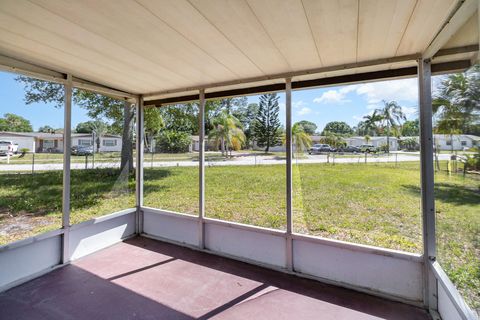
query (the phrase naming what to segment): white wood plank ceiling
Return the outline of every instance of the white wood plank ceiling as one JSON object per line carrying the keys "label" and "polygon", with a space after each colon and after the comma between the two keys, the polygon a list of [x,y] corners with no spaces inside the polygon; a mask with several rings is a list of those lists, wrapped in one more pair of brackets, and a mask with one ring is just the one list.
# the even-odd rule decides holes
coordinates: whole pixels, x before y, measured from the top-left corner
{"label": "white wood plank ceiling", "polygon": [[[460,0],[180,0],[0,0],[0,54],[12,57],[62,72],[68,72],[77,77],[136,94],[141,94],[199,86],[215,83],[296,71],[421,53],[426,49],[458,5]],[[447,47],[465,46],[478,43],[478,19],[472,11],[472,17],[459,33],[448,42]]]}

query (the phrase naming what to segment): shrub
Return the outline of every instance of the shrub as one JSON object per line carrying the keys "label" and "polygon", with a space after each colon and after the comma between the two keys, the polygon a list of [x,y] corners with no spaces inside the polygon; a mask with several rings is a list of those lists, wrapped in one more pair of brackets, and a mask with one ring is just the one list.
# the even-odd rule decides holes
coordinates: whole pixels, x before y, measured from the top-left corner
{"label": "shrub", "polygon": [[28,153],[30,150],[27,148],[22,148],[19,150],[21,154],[20,157],[24,157],[26,153]]}
{"label": "shrub", "polygon": [[409,151],[418,151],[420,147],[416,139],[414,138],[406,138],[408,139],[400,140],[400,144],[401,148],[406,150]]}
{"label": "shrub", "polygon": [[471,170],[476,171],[480,170],[480,148],[477,148],[476,150],[475,148],[476,154],[470,155],[468,154],[464,156],[466,157],[462,159],[462,162],[464,162],[464,170]]}
{"label": "shrub", "polygon": [[388,150],[388,146],[385,142],[385,144],[380,145],[378,149],[379,151],[383,152],[387,152]]}
{"label": "shrub", "polygon": [[164,130],[158,135],[157,139],[156,152],[176,153],[189,152],[189,147],[191,143],[191,137],[189,133],[169,130]]}

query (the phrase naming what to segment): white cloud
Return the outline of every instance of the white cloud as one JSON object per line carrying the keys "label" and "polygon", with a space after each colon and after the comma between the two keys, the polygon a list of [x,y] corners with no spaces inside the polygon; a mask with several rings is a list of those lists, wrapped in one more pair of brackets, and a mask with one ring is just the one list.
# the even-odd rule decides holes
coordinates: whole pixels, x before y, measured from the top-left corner
{"label": "white cloud", "polygon": [[357,89],[358,85],[350,85],[348,86],[344,86],[337,90],[332,89],[325,92],[319,97],[315,98],[312,102],[319,103],[344,103],[349,102],[352,100],[346,99],[346,95],[351,92],[355,91]]}
{"label": "white cloud", "polygon": [[314,99],[313,102],[318,103],[335,103],[339,104],[349,102],[352,100],[346,98],[349,93],[354,92],[357,96],[364,97],[368,104],[367,109],[372,110],[383,106],[382,101],[398,101],[415,103],[418,99],[418,84],[416,79],[401,79],[401,80],[377,82],[346,86],[339,89],[331,89],[325,92],[320,96]]}
{"label": "white cloud", "polygon": [[374,83],[369,83],[358,85],[355,91],[360,96],[365,96],[369,105],[374,105],[379,104],[382,100],[391,101],[407,101],[416,102],[418,98],[418,85],[416,79],[402,79],[402,80],[378,82]]}
{"label": "white cloud", "polygon": [[402,107],[402,110],[405,115],[407,119],[411,117],[412,116],[416,115],[418,112],[418,107]]}
{"label": "white cloud", "polygon": [[306,103],[304,101],[300,100],[298,101],[293,101],[292,104],[292,108],[294,109],[298,109],[304,107],[306,107]]}
{"label": "white cloud", "polygon": [[311,109],[307,107],[304,107],[300,109],[297,113],[299,115],[305,115],[311,113]]}
{"label": "white cloud", "polygon": [[342,93],[346,93],[344,94],[355,91],[358,87],[360,85],[347,85],[349,86],[345,86],[338,90]]}
{"label": "white cloud", "polygon": [[329,90],[325,92],[321,95],[321,96],[314,99],[313,102],[318,103],[343,103],[348,102],[351,100],[345,99],[345,97],[347,93],[346,92],[342,92],[342,90]]}

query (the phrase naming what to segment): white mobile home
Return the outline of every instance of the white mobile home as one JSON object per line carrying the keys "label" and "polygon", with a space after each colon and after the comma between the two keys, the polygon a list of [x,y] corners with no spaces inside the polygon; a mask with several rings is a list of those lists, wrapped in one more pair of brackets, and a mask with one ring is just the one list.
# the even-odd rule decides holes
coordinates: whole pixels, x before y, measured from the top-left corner
{"label": "white mobile home", "polygon": [[[18,150],[24,149],[28,149],[29,152],[40,153],[50,152],[55,153],[63,153],[63,133],[50,133],[28,132],[0,132],[0,140],[11,141],[15,144],[18,144]],[[122,141],[121,136],[116,135],[106,134],[101,137],[100,140],[99,152],[120,152],[122,147]],[[91,134],[82,134],[74,133],[72,136],[72,146],[89,146],[93,145],[93,138]],[[97,150],[97,146],[95,144],[95,151]]]}
{"label": "white mobile home", "polygon": [[444,134],[434,134],[434,146],[440,150],[454,150],[456,151],[469,149],[480,145],[480,137],[474,135],[456,134],[452,135]]}

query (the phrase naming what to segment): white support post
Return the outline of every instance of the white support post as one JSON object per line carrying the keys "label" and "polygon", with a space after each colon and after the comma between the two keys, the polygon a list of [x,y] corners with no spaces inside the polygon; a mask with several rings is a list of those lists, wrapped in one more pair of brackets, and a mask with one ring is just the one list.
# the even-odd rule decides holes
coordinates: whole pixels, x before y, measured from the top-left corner
{"label": "white support post", "polygon": [[205,165],[204,167],[205,157],[204,155],[205,151],[205,147],[204,143],[205,139],[205,92],[202,88],[199,92],[199,157],[199,248],[204,250],[205,246],[204,226],[205,208]]}
{"label": "white support post", "polygon": [[70,259],[69,244],[70,220],[70,191],[71,187],[70,183],[71,143],[71,119],[72,97],[73,84],[72,81],[72,75],[68,73],[64,88],[64,123],[63,146],[63,183],[62,206],[62,227],[64,231],[62,238],[62,244],[61,263],[68,263]]}
{"label": "white support post", "polygon": [[421,190],[423,233],[423,238],[424,276],[424,302],[425,306],[432,310],[438,310],[438,303],[437,282],[431,269],[431,265],[436,259],[435,211],[434,186],[433,138],[431,83],[431,64],[430,60],[419,59],[418,64],[419,98],[420,123],[421,169]]}
{"label": "white support post", "polygon": [[144,109],[143,96],[139,96],[136,100],[136,167],[136,233],[140,235],[143,231],[143,217],[141,209],[143,205],[143,195],[144,173],[143,168],[144,146]]}
{"label": "white support post", "polygon": [[285,90],[286,98],[286,185],[286,211],[287,215],[286,238],[286,266],[288,270],[292,271],[294,270],[293,261],[293,241],[292,237],[293,227],[292,212],[293,214],[292,189],[293,188],[292,181],[292,110],[291,91],[292,87],[290,78],[285,79],[286,85],[286,92]]}

